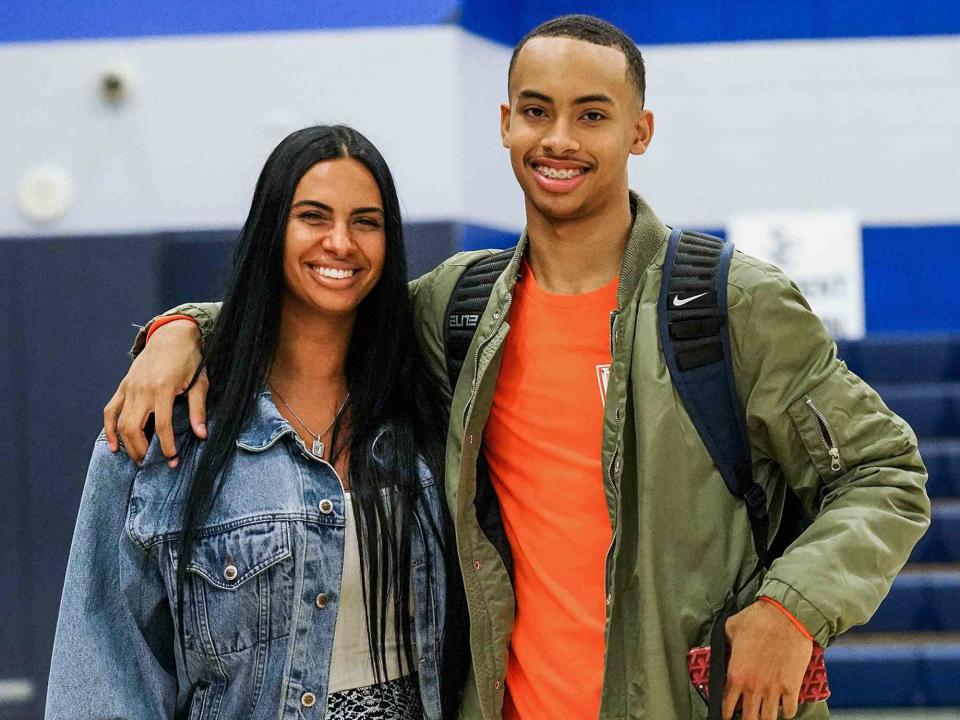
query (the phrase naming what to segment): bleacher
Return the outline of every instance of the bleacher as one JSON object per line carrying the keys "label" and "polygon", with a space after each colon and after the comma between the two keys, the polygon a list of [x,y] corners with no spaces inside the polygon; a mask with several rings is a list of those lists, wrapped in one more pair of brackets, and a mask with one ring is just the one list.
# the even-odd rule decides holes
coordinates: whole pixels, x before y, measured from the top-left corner
{"label": "bleacher", "polygon": [[919,437],[921,452],[929,470],[928,492],[932,500],[932,523],[872,621],[842,637],[827,650],[828,673],[833,691],[832,708],[960,707],[960,336],[917,337],[878,337],[842,345],[840,353],[852,370],[874,385],[891,408],[909,422]]}

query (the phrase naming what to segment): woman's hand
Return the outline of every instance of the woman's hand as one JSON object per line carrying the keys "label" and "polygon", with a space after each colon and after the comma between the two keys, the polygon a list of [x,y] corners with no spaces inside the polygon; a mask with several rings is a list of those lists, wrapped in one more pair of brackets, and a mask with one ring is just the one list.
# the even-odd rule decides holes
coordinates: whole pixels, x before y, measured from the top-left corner
{"label": "woman's hand", "polygon": [[188,386],[201,360],[200,345],[200,332],[196,323],[188,320],[177,320],[158,328],[151,336],[149,342],[135,360],[114,395],[104,409],[104,427],[110,449],[115,452],[119,449],[118,435],[128,455],[138,464],[143,461],[149,444],[143,430],[152,414],[154,418],[154,428],[169,466],[176,467],[178,463],[172,424],[173,405],[176,396],[187,392],[190,420],[194,433],[200,438],[206,438],[206,414],[205,410],[208,382],[205,372],[188,391]]}

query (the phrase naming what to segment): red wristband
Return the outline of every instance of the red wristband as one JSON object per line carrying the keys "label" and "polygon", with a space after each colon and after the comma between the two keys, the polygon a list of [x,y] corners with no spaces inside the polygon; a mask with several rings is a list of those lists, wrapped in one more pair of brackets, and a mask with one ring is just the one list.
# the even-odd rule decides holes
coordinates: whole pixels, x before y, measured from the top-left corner
{"label": "red wristband", "polygon": [[150,338],[157,329],[171,322],[182,320],[188,320],[199,326],[198,320],[188,315],[182,314],[173,314],[175,315],[163,316],[153,322],[147,332],[145,343],[149,342]]}
{"label": "red wristband", "polygon": [[774,606],[782,612],[795,626],[806,639],[813,641],[814,639],[802,623],[788,610],[779,602],[767,596],[761,596],[759,600],[764,601]]}

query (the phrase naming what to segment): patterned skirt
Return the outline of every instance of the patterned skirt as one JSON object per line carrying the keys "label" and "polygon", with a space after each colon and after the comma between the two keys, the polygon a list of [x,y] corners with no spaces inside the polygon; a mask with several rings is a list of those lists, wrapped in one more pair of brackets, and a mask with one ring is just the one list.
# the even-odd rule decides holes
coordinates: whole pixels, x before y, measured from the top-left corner
{"label": "patterned skirt", "polygon": [[379,684],[332,693],[327,698],[326,719],[331,720],[356,720],[376,718],[378,720],[423,720],[423,710],[421,702],[418,675],[414,673],[398,679]]}

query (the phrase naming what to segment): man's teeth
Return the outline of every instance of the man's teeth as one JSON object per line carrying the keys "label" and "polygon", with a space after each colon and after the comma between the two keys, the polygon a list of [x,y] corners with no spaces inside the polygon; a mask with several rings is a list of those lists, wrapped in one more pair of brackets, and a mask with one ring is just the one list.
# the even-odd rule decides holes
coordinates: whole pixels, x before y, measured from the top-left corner
{"label": "man's teeth", "polygon": [[569,179],[581,175],[585,171],[581,168],[561,169],[557,169],[547,166],[539,165],[534,169],[545,177],[553,179]]}
{"label": "man's teeth", "polygon": [[330,267],[311,266],[313,270],[322,276],[335,279],[343,279],[351,277],[355,274],[355,270],[328,268]]}

